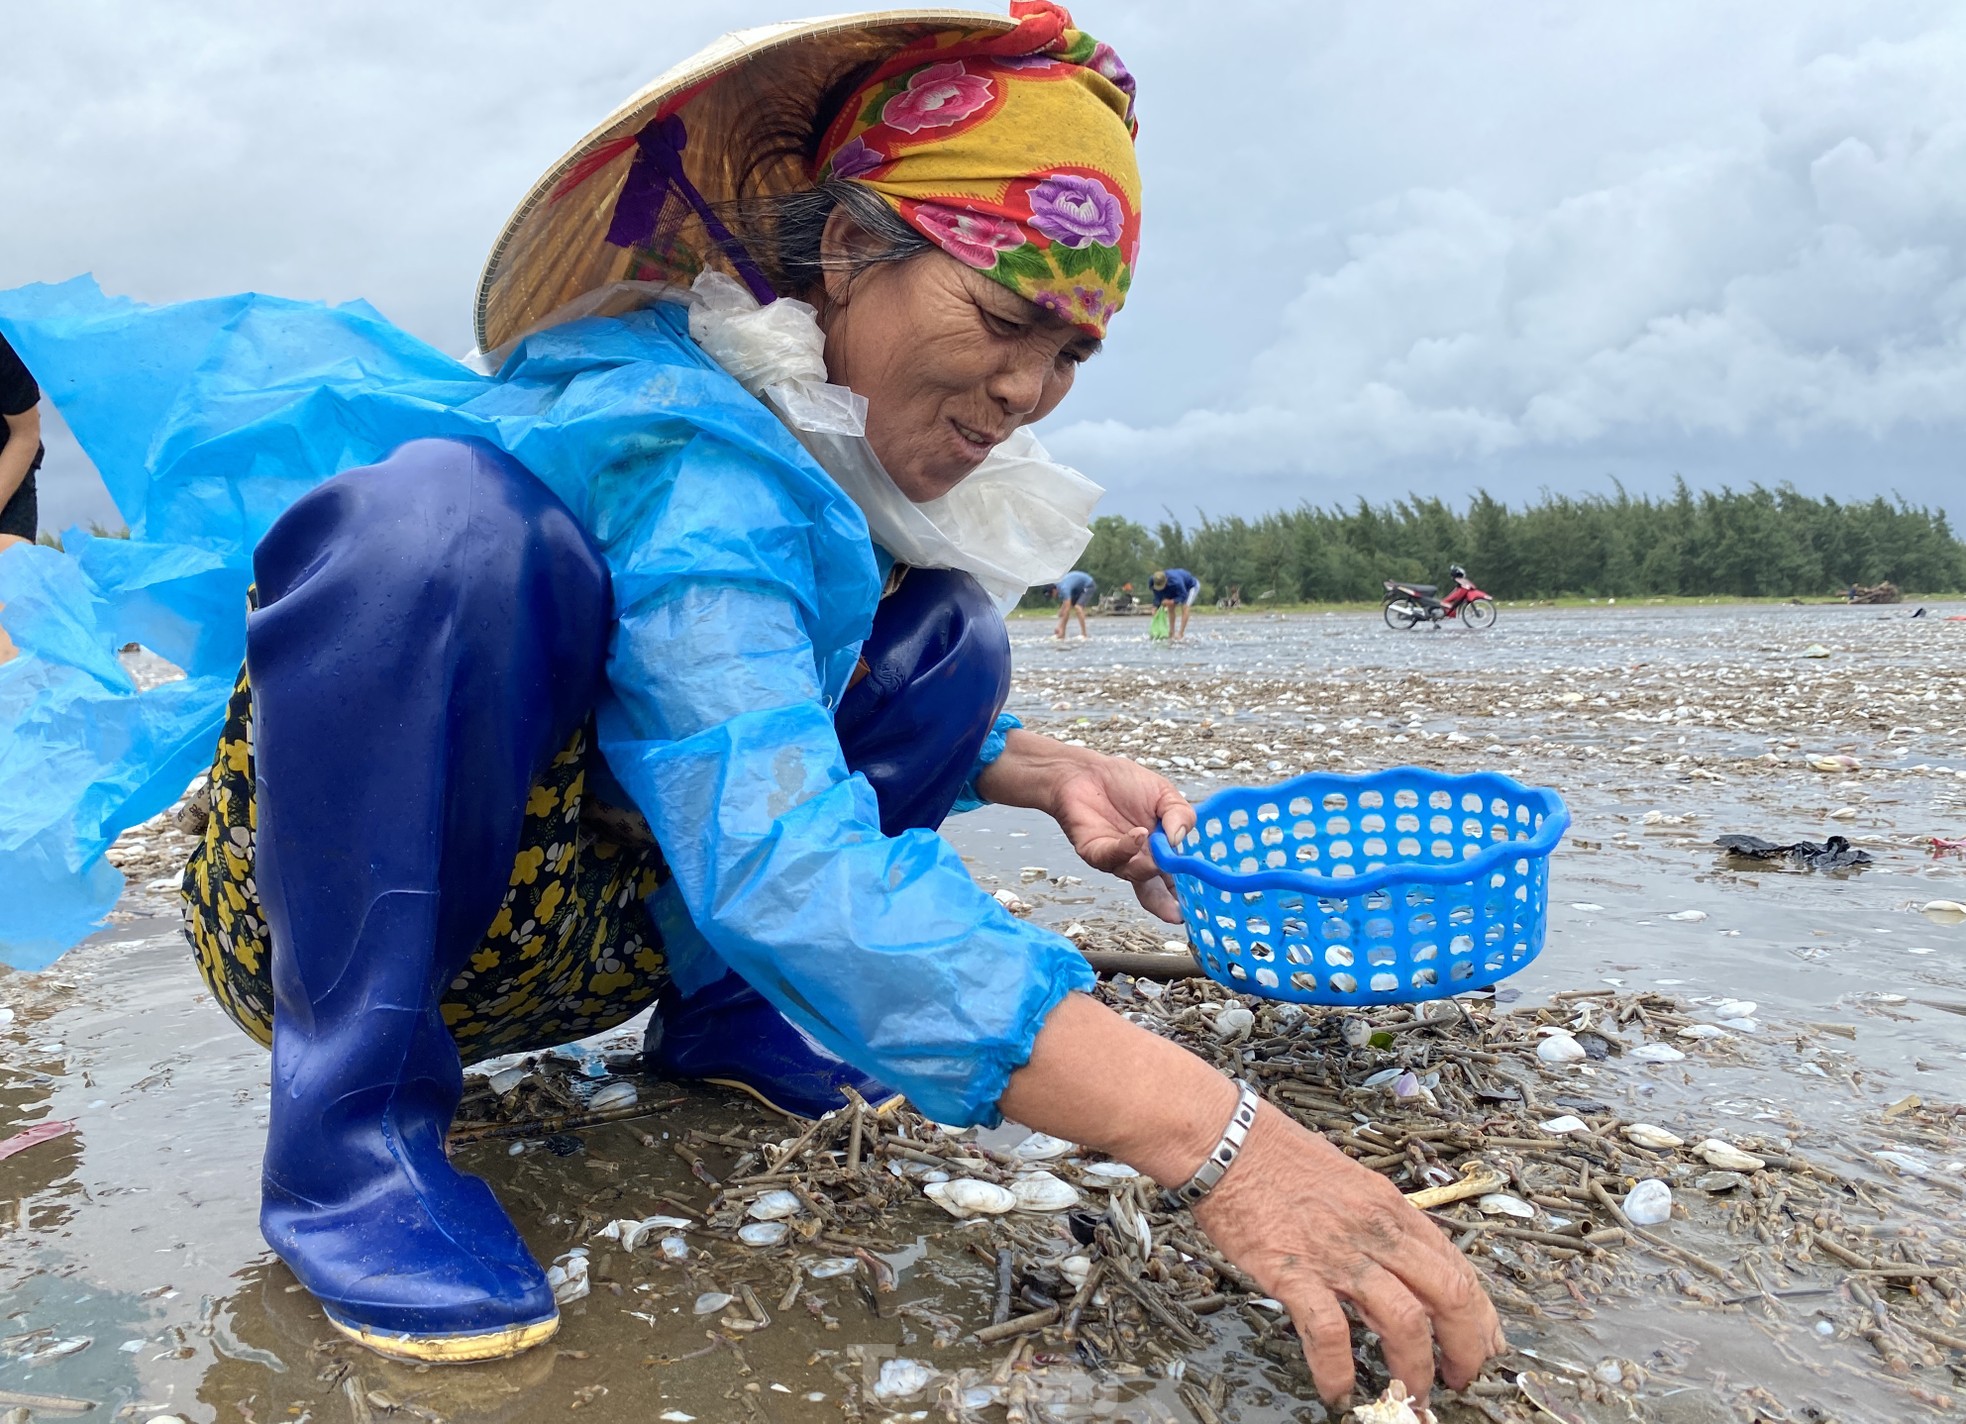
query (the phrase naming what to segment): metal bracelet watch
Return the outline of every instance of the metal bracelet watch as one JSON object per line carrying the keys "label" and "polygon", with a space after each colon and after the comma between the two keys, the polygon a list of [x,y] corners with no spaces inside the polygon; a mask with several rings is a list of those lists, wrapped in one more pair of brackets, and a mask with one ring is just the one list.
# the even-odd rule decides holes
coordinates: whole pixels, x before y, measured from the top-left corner
{"label": "metal bracelet watch", "polygon": [[1239,1098],[1229,1121],[1217,1143],[1196,1173],[1184,1185],[1165,1193],[1170,1208],[1177,1206],[1192,1207],[1217,1186],[1238,1156],[1254,1123],[1261,1098],[1247,1081],[1238,1080]]}

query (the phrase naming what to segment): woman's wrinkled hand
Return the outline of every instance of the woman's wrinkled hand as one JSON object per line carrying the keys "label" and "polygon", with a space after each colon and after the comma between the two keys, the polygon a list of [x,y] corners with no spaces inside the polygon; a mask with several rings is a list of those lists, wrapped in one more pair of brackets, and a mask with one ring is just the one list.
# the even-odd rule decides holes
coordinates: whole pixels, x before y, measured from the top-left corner
{"label": "woman's wrinkled hand", "polygon": [[1168,780],[1130,760],[1098,754],[1071,767],[1055,784],[1049,809],[1081,858],[1092,866],[1131,882],[1141,906],[1166,922],[1179,924],[1181,917],[1171,879],[1158,869],[1149,849],[1150,832],[1157,824],[1175,844],[1196,825],[1192,805]]}
{"label": "woman's wrinkled hand", "polygon": [[1432,1388],[1437,1348],[1441,1373],[1450,1388],[1463,1389],[1506,1344],[1495,1312],[1468,1261],[1424,1214],[1410,1206],[1390,1182],[1347,1157],[1267,1104],[1260,1112],[1241,1154],[1218,1186],[1195,1207],[1195,1219],[1226,1256],[1287,1308],[1300,1337],[1316,1387],[1329,1404],[1349,1396],[1355,1384],[1349,1323],[1341,1306],[1348,1301],[1379,1338],[1389,1371],[1422,1401]]}

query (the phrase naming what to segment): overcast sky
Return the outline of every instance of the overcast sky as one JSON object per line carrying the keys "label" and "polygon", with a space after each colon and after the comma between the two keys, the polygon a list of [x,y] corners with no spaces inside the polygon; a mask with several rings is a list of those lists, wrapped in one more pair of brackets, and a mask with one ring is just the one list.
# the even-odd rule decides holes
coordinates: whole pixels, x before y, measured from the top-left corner
{"label": "overcast sky", "polygon": [[[1139,77],[1146,215],[1142,263],[1129,307],[1045,435],[1055,450],[1109,487],[1108,509],[1134,515],[1233,513],[1410,490],[1581,491],[1764,481],[1853,496],[1895,492],[1966,515],[1966,7],[1948,0],[1648,0],[1648,4],[1084,0],[1078,22],[1115,46]],[[306,6],[195,0],[1,0],[9,75],[0,89],[0,287],[93,271],[106,289],[157,302],[250,289],[333,300],[365,296],[408,329],[453,352],[469,347],[468,299],[488,241],[535,175],[630,90],[723,30],[800,14],[787,0],[711,3],[328,0]],[[74,446],[57,434],[43,478],[44,527],[111,513]]]}

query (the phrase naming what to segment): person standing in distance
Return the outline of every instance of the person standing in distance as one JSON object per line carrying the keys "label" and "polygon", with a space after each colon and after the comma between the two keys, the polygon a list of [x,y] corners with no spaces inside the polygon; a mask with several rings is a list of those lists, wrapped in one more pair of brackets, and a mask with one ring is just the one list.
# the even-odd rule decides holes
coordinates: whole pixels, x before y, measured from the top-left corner
{"label": "person standing in distance", "polygon": [[1156,611],[1163,604],[1172,604],[1170,637],[1177,641],[1185,636],[1192,608],[1200,594],[1200,581],[1188,570],[1177,568],[1154,571],[1150,581]]}
{"label": "person standing in distance", "polygon": [[1060,614],[1054,637],[1062,641],[1066,636],[1071,613],[1076,609],[1082,638],[1090,638],[1085,604],[1096,596],[1096,583],[1089,574],[1075,570],[1061,577],[1052,587],[1052,594],[1060,600]]}
{"label": "person standing in distance", "polygon": [[[32,543],[37,536],[38,506],[34,476],[43,458],[39,409],[40,392],[37,384],[5,337],[0,335],[0,437],[0,552],[17,543]],[[0,626],[0,664],[10,660],[18,650]]]}

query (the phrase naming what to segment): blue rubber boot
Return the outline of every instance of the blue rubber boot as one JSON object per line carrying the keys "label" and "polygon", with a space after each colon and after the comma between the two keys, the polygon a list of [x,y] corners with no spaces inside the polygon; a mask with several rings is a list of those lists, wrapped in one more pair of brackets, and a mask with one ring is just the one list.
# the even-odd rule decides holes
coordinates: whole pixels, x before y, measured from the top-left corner
{"label": "blue rubber boot", "polygon": [[503,1358],[551,1336],[559,1317],[544,1274],[486,1184],[451,1167],[444,1141],[463,1087],[459,1053],[438,1008],[442,992],[495,916],[509,879],[529,790],[539,770],[588,715],[600,690],[611,602],[606,568],[567,508],[510,457],[480,442],[429,440],[404,445],[380,465],[346,472],[299,499],[272,527],[254,554],[260,606],[249,618],[247,658],[254,698],[257,887],[273,943],[273,1097],[263,1177],[261,1232],[341,1330],[384,1354],[431,1363]]}
{"label": "blue rubber boot", "polygon": [[[866,777],[876,792],[884,835],[938,827],[952,808],[1009,693],[1011,652],[1002,616],[972,577],[957,571],[913,569],[880,604],[861,660],[866,669],[842,699],[835,721],[848,767]],[[684,999],[672,987],[659,996],[644,1046],[650,1070],[669,1078],[708,1080],[743,1090],[782,1111],[812,1118],[844,1105],[847,1087],[878,1107],[896,1094],[839,1058],[790,1022],[734,972]]]}

